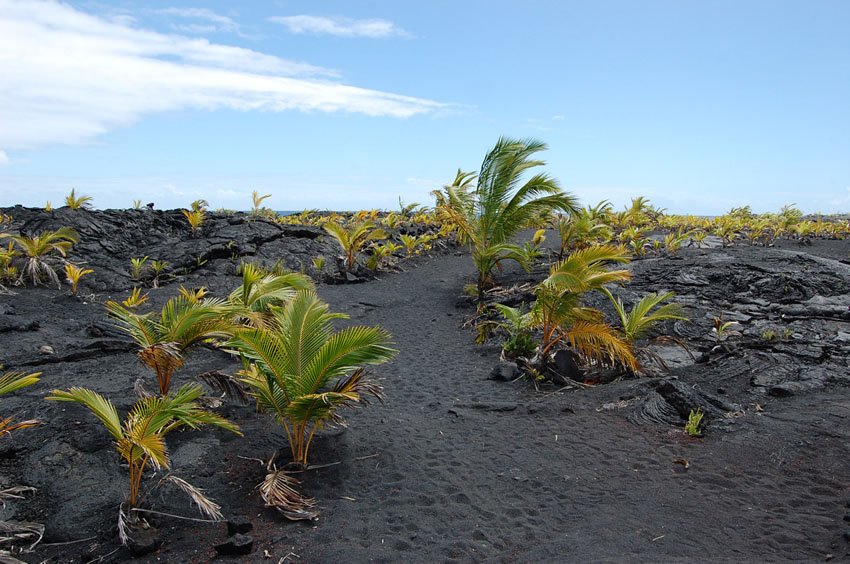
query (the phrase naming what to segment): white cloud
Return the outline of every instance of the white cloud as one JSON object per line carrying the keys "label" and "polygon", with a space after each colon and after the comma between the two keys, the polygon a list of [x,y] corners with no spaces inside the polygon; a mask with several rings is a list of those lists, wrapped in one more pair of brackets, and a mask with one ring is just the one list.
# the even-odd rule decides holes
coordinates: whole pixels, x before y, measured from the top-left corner
{"label": "white cloud", "polygon": [[270,21],[284,25],[291,32],[297,34],[311,33],[316,34],[325,34],[346,37],[384,38],[395,36],[408,36],[407,32],[390,21],[379,19],[356,20],[342,17],[327,17],[308,15],[296,15],[294,16],[282,16],[269,18]]}
{"label": "white cloud", "polygon": [[213,43],[203,39],[158,33],[128,26],[124,23],[94,16],[56,2],[0,0],[0,74],[3,78],[0,93],[0,146],[7,150],[29,150],[51,144],[76,144],[89,142],[102,133],[128,125],[152,113],[185,109],[286,111],[355,112],[373,116],[406,117],[439,110],[445,105],[428,100],[351,86],[327,80],[335,75],[334,71],[242,48]]}
{"label": "white cloud", "polygon": [[0,150],[0,166],[4,165],[9,163],[9,159],[7,154],[4,150]]}
{"label": "white cloud", "polygon": [[191,20],[199,20],[206,23],[186,23],[174,24],[173,26],[176,30],[192,33],[231,32],[238,33],[240,29],[239,24],[229,17],[217,13],[211,10],[203,8],[186,8],[171,7],[156,11],[160,14]]}

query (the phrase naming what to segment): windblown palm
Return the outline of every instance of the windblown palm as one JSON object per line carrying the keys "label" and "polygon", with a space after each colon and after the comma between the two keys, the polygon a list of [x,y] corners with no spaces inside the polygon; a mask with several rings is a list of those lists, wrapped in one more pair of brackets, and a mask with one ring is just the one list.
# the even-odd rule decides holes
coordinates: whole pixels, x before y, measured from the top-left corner
{"label": "windblown palm", "polygon": [[541,215],[556,209],[570,214],[577,209],[577,201],[559,188],[557,181],[545,174],[539,172],[522,184],[522,175],[528,170],[544,165],[544,161],[531,158],[534,154],[545,149],[545,144],[535,140],[516,140],[502,137],[485,158],[478,174],[476,186],[471,189],[472,174],[459,171],[453,185],[445,187],[445,194],[438,199],[438,207],[456,226],[460,240],[470,244],[478,275],[479,294],[492,282],[492,273],[502,260],[515,260],[523,265],[526,257],[521,248],[509,242],[520,230],[538,221]]}
{"label": "windblown palm", "polygon": [[379,327],[349,327],[335,333],[331,321],[347,317],[329,312],[328,306],[311,291],[303,290],[281,308],[276,308],[266,327],[238,328],[228,346],[253,363],[241,373],[241,381],[249,387],[261,410],[272,412],[283,425],[288,438],[294,464],[306,466],[310,444],[315,432],[328,423],[339,421],[336,411],[342,407],[367,403],[366,394],[380,399],[380,388],[367,378],[363,366],[379,364],[390,360],[397,352],[390,348],[390,335]]}
{"label": "windblown palm", "polygon": [[74,244],[79,241],[78,234],[72,229],[64,227],[54,231],[43,231],[31,237],[20,235],[7,235],[19,248],[23,252],[25,263],[21,275],[21,280],[28,276],[37,285],[46,278],[61,288],[61,284],[57,275],[53,268],[46,260],[51,253],[56,252],[65,257]]}
{"label": "windblown palm", "polygon": [[628,281],[631,277],[630,271],[624,269],[614,270],[608,268],[608,263],[626,263],[630,259],[624,249],[610,245],[600,245],[574,252],[564,260],[552,267],[550,274],[537,288],[537,300],[532,311],[544,336],[535,362],[545,366],[554,347],[566,344],[583,357],[609,365],[620,365],[636,369],[637,363],[629,345],[621,339],[617,331],[602,321],[601,311],[582,306],[581,297],[587,292],[602,290],[606,284]]}
{"label": "windblown palm", "polygon": [[158,317],[154,313],[138,314],[116,302],[110,301],[105,304],[109,315],[118,322],[118,326],[132,338],[141,348],[137,354],[141,361],[155,372],[161,396],[168,393],[172,375],[185,361],[184,355],[188,348],[206,339],[217,337],[227,338],[232,330],[232,324],[229,318],[236,310],[232,307],[216,299],[194,300],[181,295],[168,300]]}
{"label": "windblown palm", "polygon": [[[46,399],[50,400],[77,403],[86,407],[101,421],[115,441],[115,448],[129,467],[129,490],[128,503],[131,509],[138,504],[142,476],[149,462],[155,469],[169,469],[170,463],[165,437],[168,433],[181,427],[198,428],[205,425],[216,426],[241,435],[238,426],[216,414],[203,410],[196,401],[204,394],[200,386],[187,384],[176,391],[163,397],[150,396],[138,400],[122,423],[117,410],[110,401],[94,391],[78,387],[67,390],[53,390]],[[203,512],[207,508],[207,516],[216,519],[222,519],[217,507],[204,504],[192,495]]]}
{"label": "windblown palm", "polygon": [[344,259],[346,268],[350,271],[354,269],[357,257],[363,248],[369,241],[384,239],[388,236],[383,230],[376,228],[376,224],[371,220],[366,220],[359,223],[354,223],[346,227],[336,222],[329,222],[324,225],[324,229],[339,243],[344,253]]}
{"label": "windblown palm", "polygon": [[252,264],[245,264],[242,271],[242,285],[236,288],[227,298],[227,303],[236,309],[237,323],[263,328],[270,317],[270,306],[280,306],[291,300],[299,290],[314,290],[314,284],[310,278],[301,274],[293,273],[278,275],[270,274]]}
{"label": "windblown palm", "polygon": [[566,250],[575,250],[610,240],[613,235],[611,228],[606,224],[594,218],[593,213],[585,210],[581,210],[570,217],[558,216],[555,222],[555,227],[558,231],[560,239],[559,259],[563,259]]}

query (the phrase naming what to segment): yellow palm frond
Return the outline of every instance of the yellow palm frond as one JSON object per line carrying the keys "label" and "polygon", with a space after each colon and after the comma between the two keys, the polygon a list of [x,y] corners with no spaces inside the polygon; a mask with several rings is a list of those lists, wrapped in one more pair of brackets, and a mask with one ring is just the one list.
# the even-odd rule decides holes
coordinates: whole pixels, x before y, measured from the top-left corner
{"label": "yellow palm frond", "polygon": [[580,354],[586,358],[595,360],[609,366],[622,366],[634,371],[638,370],[639,365],[629,344],[622,340],[615,329],[604,323],[584,321],[577,321],[567,330],[562,333],[563,339]]}

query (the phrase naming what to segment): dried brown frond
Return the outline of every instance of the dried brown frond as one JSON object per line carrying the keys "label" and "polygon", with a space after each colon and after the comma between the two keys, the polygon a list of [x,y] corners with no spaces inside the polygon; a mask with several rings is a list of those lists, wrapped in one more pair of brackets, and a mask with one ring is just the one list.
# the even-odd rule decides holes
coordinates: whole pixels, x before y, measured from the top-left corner
{"label": "dried brown frond", "polygon": [[119,508],[117,527],[119,539],[122,545],[127,545],[131,539],[130,540],[129,532],[128,515],[125,513],[123,503]]}
{"label": "dried brown frond", "polygon": [[518,284],[508,287],[497,286],[484,291],[485,295],[493,297],[502,297],[533,292],[534,286],[530,283],[525,283],[521,284]]}
{"label": "dried brown frond", "polygon": [[216,521],[224,520],[224,517],[220,510],[222,508],[216,503],[204,495],[203,491],[180,478],[169,474],[164,480],[176,486],[181,490],[188,495],[198,508],[202,515]]}
{"label": "dried brown frond", "polygon": [[10,434],[13,432],[21,429],[30,428],[43,424],[43,422],[39,420],[27,420],[14,423],[12,417],[0,420],[0,436]]}
{"label": "dried brown frond", "polygon": [[12,556],[12,553],[6,550],[0,550],[0,564],[27,564],[27,563]]}
{"label": "dried brown frond", "polygon": [[267,475],[265,479],[258,487],[261,495],[267,507],[274,507],[286,518],[292,520],[315,520],[318,516],[318,512],[314,509],[317,503],[311,498],[306,498],[293,488],[298,484],[298,480],[288,475],[282,470],[274,470]]}
{"label": "dried brown frond", "polygon": [[369,372],[363,368],[359,368],[350,375],[342,378],[338,380],[333,389],[334,392],[342,394],[353,394],[357,399],[349,402],[344,402],[341,406],[352,407],[359,405],[369,405],[369,400],[367,396],[371,396],[375,398],[381,403],[383,403],[383,387],[375,381],[368,378]]}
{"label": "dried brown frond", "polygon": [[197,378],[216,392],[225,394],[239,402],[242,405],[247,405],[250,399],[245,389],[242,385],[234,376],[215,370],[198,375]]}
{"label": "dried brown frond", "polygon": [[28,492],[35,492],[36,488],[28,486],[13,486],[11,487],[0,490],[0,503],[5,508],[5,501],[15,499],[24,499],[24,497],[20,494]]}
{"label": "dried brown frond", "polygon": [[133,386],[133,390],[135,395],[140,398],[145,398],[154,397],[154,394],[147,389],[144,382],[143,378],[137,378]]}
{"label": "dried brown frond", "polygon": [[180,352],[179,345],[173,342],[166,342],[152,345],[138,351],[137,355],[144,364],[156,370],[160,369],[172,372],[183,365],[184,360]]}
{"label": "dried brown frond", "polygon": [[23,542],[31,543],[28,550],[32,550],[41,540],[43,536],[45,528],[43,524],[31,522],[0,521],[0,544]]}

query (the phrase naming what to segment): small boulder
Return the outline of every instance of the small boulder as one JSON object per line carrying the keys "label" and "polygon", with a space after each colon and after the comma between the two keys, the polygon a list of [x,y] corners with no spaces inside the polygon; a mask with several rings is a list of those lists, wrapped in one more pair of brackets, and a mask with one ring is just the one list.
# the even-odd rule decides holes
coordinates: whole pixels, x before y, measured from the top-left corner
{"label": "small boulder", "polygon": [[789,397],[794,395],[798,390],[798,386],[796,386],[794,382],[786,382],[775,385],[768,387],[768,394],[775,397]]}
{"label": "small boulder", "polygon": [[215,546],[216,552],[220,555],[226,556],[245,555],[249,555],[253,547],[253,538],[249,535],[237,533],[230,537],[223,543]]}
{"label": "small boulder", "polygon": [[507,361],[503,361],[496,365],[490,372],[489,379],[497,381],[513,381],[519,374],[519,369],[516,363]]}
{"label": "small boulder", "polygon": [[563,349],[555,352],[553,357],[554,370],[560,378],[551,378],[555,383],[567,384],[570,380],[577,381],[584,381],[584,377],[578,362],[577,356],[572,351]]}
{"label": "small boulder", "polygon": [[245,516],[240,515],[231,517],[227,522],[228,535],[243,534],[248,533],[253,529],[253,525],[249,519]]}
{"label": "small boulder", "polygon": [[162,545],[162,540],[158,534],[158,530],[154,528],[143,529],[135,530],[130,533],[130,538],[127,545],[132,555],[136,557],[147,555],[157,550]]}
{"label": "small boulder", "polygon": [[55,354],[55,352],[54,348],[48,345],[41,345],[38,350],[39,354],[46,355],[51,355]]}

